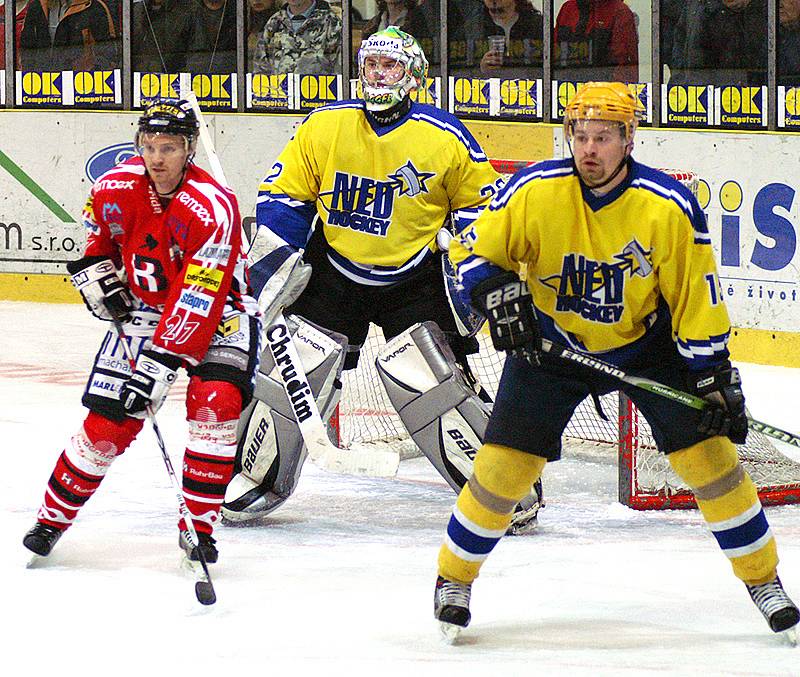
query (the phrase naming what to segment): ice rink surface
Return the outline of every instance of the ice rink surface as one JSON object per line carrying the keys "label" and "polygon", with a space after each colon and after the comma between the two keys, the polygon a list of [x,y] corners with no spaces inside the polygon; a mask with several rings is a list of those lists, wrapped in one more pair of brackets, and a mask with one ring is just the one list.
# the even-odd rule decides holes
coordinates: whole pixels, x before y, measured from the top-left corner
{"label": "ice rink surface", "polygon": [[[177,504],[150,426],[116,463],[104,483],[45,563],[29,570],[21,538],[34,521],[52,465],[85,414],[79,400],[88,368],[106,325],[92,318],[82,306],[0,302],[0,438],[3,444],[3,471],[0,480],[2,558],[3,674],[10,675],[201,677],[207,675],[424,675],[447,676],[654,675],[800,675],[800,648],[792,648],[771,633],[695,511],[636,512],[616,502],[616,462],[567,451],[564,460],[545,469],[546,504],[536,534],[502,540],[473,588],[473,621],[457,647],[441,643],[431,613],[437,554],[455,496],[423,459],[403,461],[397,479],[381,480],[331,475],[307,463],[297,492],[278,512],[251,527],[219,527],[220,563],[211,567],[219,602],[204,608],[195,601],[192,576],[183,570],[177,543]],[[800,371],[740,364],[752,415],[797,433]],[[781,576],[789,593],[800,602],[800,505],[766,510],[781,553]],[[175,467],[180,473],[185,427],[180,383],[158,416]]]}

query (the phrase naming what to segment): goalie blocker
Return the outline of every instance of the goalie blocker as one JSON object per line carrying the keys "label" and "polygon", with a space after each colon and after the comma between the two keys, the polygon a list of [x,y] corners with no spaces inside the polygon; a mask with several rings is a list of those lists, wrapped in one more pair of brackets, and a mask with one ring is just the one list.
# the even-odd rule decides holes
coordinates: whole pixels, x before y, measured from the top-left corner
{"label": "goalie blocker", "polygon": [[[416,445],[457,494],[472,474],[473,460],[484,435],[489,415],[489,406],[481,400],[467,382],[442,332],[435,323],[428,321],[411,327],[386,343],[376,359],[377,370],[389,398]],[[542,504],[542,482],[537,482],[530,495],[521,501],[516,510],[509,533],[522,533],[535,527],[538,510]]]}

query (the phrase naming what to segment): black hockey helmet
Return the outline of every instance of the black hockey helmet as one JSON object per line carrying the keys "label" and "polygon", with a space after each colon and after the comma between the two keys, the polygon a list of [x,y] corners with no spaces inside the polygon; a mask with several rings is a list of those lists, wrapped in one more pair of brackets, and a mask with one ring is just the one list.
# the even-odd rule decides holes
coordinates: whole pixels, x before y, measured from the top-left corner
{"label": "black hockey helmet", "polygon": [[188,147],[192,147],[196,141],[199,134],[199,122],[189,102],[185,100],[176,101],[178,102],[162,100],[149,105],[139,119],[134,143],[138,149],[141,134],[153,134],[158,133],[182,136],[186,138]]}

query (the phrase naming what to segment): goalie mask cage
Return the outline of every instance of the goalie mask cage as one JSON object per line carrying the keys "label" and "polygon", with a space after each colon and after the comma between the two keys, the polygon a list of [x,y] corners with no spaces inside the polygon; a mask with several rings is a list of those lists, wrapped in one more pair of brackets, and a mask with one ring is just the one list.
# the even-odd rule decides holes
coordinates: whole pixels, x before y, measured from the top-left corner
{"label": "goalie mask cage", "polygon": [[[666,457],[658,452],[648,424],[631,401],[621,393],[612,393],[601,397],[602,408],[609,420],[603,420],[589,397],[579,405],[564,433],[564,450],[579,448],[607,457],[618,456],[618,491],[620,503],[636,509],[696,508],[692,492],[673,472]],[[405,458],[421,455],[388,400],[375,368],[377,354],[384,342],[381,331],[373,325],[361,351],[358,368],[344,373],[341,403],[330,422],[340,446],[365,445],[389,446]],[[746,444],[738,447],[740,461],[757,486],[763,505],[777,505],[800,502],[800,464],[783,455],[766,435],[750,430]],[[505,357],[494,350],[485,329],[477,335],[481,345],[480,353],[469,357],[470,367],[481,384],[494,399]],[[664,170],[696,193],[699,178],[691,171]],[[493,166],[502,174],[510,174],[530,164],[524,161],[492,160]]]}

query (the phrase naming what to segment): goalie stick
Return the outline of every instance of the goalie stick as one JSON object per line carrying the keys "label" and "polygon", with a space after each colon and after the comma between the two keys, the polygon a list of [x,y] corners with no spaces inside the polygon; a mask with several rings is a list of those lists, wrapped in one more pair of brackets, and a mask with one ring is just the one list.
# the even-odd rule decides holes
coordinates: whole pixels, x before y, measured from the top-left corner
{"label": "goalie stick", "polygon": [[[301,397],[305,412],[299,416],[295,400],[301,395],[295,390],[289,389],[308,382],[293,340],[289,340],[285,346],[285,352],[280,356],[275,354],[273,345],[267,341],[277,365],[279,357],[290,362],[295,376],[290,380],[284,376],[286,370],[276,369],[292,408],[305,445],[313,462],[326,470],[344,474],[389,477],[396,475],[399,464],[399,454],[388,450],[368,450],[342,449],[331,443],[313,396]],[[224,185],[228,185],[220,162],[194,92],[190,90],[182,95],[190,104],[199,122],[200,138],[215,179]],[[279,311],[269,329],[284,336],[290,336],[283,314]],[[243,245],[247,246],[248,240],[246,234],[242,228]]]}
{"label": "goalie stick", "polygon": [[[198,601],[204,605],[210,605],[216,603],[216,594],[202,549],[198,547],[199,540],[179,483],[154,414],[149,404],[145,410],[156,437],[158,445],[178,501],[179,511],[186,526],[190,544],[197,552],[201,567],[199,571],[195,570],[200,579],[195,584],[195,593]],[[132,353],[127,337],[120,321],[115,318],[113,323],[124,352],[132,370],[136,369],[136,361]]]}
{"label": "goalie stick", "polygon": [[[543,338],[542,345],[543,351],[565,360],[577,363],[623,382],[695,409],[702,410],[711,405],[707,400],[692,394],[672,388],[664,384],[649,379],[628,374],[620,368],[603,361],[593,356],[577,352]],[[800,448],[800,436],[747,416],[748,428],[785,443]]]}

